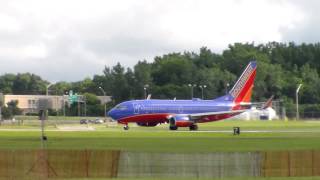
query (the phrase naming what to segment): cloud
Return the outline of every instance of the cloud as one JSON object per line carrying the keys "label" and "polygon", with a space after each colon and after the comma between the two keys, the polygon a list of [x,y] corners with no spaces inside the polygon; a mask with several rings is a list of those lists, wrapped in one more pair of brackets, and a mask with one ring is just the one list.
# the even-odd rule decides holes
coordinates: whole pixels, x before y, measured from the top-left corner
{"label": "cloud", "polygon": [[311,0],[305,1],[306,2],[295,0],[290,1],[290,2],[297,6],[303,14],[303,18],[300,19],[299,23],[296,24],[296,26],[290,28],[284,29],[282,29],[283,38],[282,40],[287,42],[289,41],[293,41],[299,43],[318,43],[320,39],[320,34],[318,33],[320,30],[320,14],[318,8],[319,6],[320,8],[320,1],[315,0]]}
{"label": "cloud", "polygon": [[11,0],[0,1],[0,23],[0,65],[3,69],[2,73],[13,72],[30,72],[38,74],[51,81],[57,81],[61,80],[72,81],[80,80],[94,74],[101,74],[104,66],[113,66],[118,62],[127,67],[131,67],[136,64],[138,60],[145,60],[152,61],[154,56],[177,51],[196,51],[202,46],[206,46],[219,53],[233,42],[256,42],[261,43],[271,41],[288,41],[292,40],[313,42],[319,39],[317,32],[318,26],[314,26],[318,19],[316,7],[319,7],[317,1],[313,1],[313,6],[298,0],[282,0],[278,1],[272,0],[228,0],[224,1],[210,0],[174,0],[170,1],[158,0],[149,1],[145,0],[72,0],[65,1],[61,0],[31,0],[27,1]]}

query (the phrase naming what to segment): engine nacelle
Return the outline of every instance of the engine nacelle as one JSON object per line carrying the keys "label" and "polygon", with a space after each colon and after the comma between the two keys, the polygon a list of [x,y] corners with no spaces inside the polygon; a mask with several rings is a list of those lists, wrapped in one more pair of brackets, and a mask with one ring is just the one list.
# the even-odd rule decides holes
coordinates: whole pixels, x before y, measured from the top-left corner
{"label": "engine nacelle", "polygon": [[189,127],[193,124],[194,124],[191,120],[190,122],[190,118],[187,116],[178,116],[180,115],[172,117],[169,120],[170,126],[175,127],[173,126],[180,127]]}
{"label": "engine nacelle", "polygon": [[147,122],[143,123],[141,122],[137,122],[137,125],[140,126],[149,127],[153,127],[158,125],[158,122]]}

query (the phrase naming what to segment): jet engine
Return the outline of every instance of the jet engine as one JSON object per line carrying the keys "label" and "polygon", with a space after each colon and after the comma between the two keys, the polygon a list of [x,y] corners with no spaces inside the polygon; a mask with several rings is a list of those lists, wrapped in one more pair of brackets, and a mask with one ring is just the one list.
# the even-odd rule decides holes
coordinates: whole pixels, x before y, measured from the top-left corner
{"label": "jet engine", "polygon": [[196,126],[193,121],[192,122],[189,116],[176,115],[178,116],[174,116],[169,119],[170,129],[171,130],[177,130],[179,126],[180,127],[189,127],[193,129],[191,130],[197,130],[193,128],[194,127]]}

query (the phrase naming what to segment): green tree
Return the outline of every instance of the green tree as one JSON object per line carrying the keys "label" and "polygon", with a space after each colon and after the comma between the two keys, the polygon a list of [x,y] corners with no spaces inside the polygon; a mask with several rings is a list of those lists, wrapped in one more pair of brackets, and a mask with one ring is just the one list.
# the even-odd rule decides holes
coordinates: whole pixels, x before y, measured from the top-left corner
{"label": "green tree", "polygon": [[300,70],[303,87],[301,90],[301,96],[300,94],[301,102],[301,103],[306,104],[315,104],[320,102],[320,91],[319,93],[320,85],[320,80],[319,75],[316,69],[312,68],[311,68],[309,64],[305,64]]}
{"label": "green tree", "polygon": [[117,65],[112,68],[111,73],[111,78],[110,85],[112,93],[112,96],[116,104],[117,103],[118,103],[125,100],[128,100],[130,96],[130,92],[127,80],[125,76],[125,72],[124,67],[123,68],[119,62]]}
{"label": "green tree", "polygon": [[105,106],[101,105],[100,101],[95,94],[89,93],[84,93],[83,96],[84,96],[86,100],[87,114],[89,116],[103,116],[104,114],[104,107]]}
{"label": "green tree", "polygon": [[41,79],[42,78],[38,76],[33,74],[28,73],[24,73],[22,74],[18,73],[16,76],[15,80],[13,81],[12,88],[12,93],[15,94],[44,94],[46,90],[46,85],[49,84],[48,82]]}
{"label": "green tree", "polygon": [[2,93],[7,94],[11,94],[12,92],[13,83],[15,80],[16,76],[13,74],[6,74],[2,76],[0,76],[0,88],[2,92]]}
{"label": "green tree", "polygon": [[11,101],[7,103],[7,106],[2,108],[2,117],[5,119],[10,119],[14,117],[15,115],[19,115],[23,112],[18,108],[18,101]]}
{"label": "green tree", "polygon": [[67,92],[72,89],[72,84],[67,82],[61,81],[62,82],[58,82],[51,86],[49,90],[49,94],[54,95],[65,95],[66,93]]}
{"label": "green tree", "polygon": [[229,91],[231,87],[235,82],[237,76],[233,75],[233,74],[226,70],[223,70],[217,67],[211,67],[213,68],[208,68],[200,70],[199,69],[197,73],[195,82],[197,82],[198,87],[194,90],[195,97],[201,97],[201,90],[198,85],[206,85],[207,87],[204,91],[204,98],[209,99],[213,99],[219,96],[225,95],[227,90],[228,91]]}
{"label": "green tree", "polygon": [[171,84],[184,85],[193,82],[193,75],[195,74],[196,68],[192,62],[191,60],[190,60],[185,56],[178,53],[174,53],[174,54],[165,55],[162,57],[156,57],[152,67],[153,68],[152,75],[152,80],[153,78],[155,84],[161,86],[167,84]]}
{"label": "green tree", "polygon": [[134,78],[132,79],[133,87],[133,93],[135,98],[139,99],[144,98],[144,90],[143,92],[144,85],[148,84],[151,87],[153,87],[153,80],[151,75],[152,69],[152,65],[148,63],[145,61],[139,61],[134,67]]}
{"label": "green tree", "polygon": [[188,55],[193,61],[196,66],[201,69],[204,68],[211,68],[217,65],[217,64],[222,62],[222,56],[211,52],[211,50],[206,47],[201,47],[200,50],[199,55],[195,53],[185,53],[185,55]]}

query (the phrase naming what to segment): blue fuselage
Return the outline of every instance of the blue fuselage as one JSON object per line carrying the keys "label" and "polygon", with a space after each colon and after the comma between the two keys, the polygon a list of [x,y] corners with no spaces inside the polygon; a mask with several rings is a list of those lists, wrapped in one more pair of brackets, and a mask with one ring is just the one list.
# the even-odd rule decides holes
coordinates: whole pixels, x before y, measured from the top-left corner
{"label": "blue fuselage", "polygon": [[188,114],[203,113],[210,112],[227,111],[231,110],[234,105],[233,101],[209,100],[205,100],[195,99],[193,100],[139,100],[127,101],[119,104],[108,112],[109,116],[116,120],[119,120],[133,116],[148,114]]}

